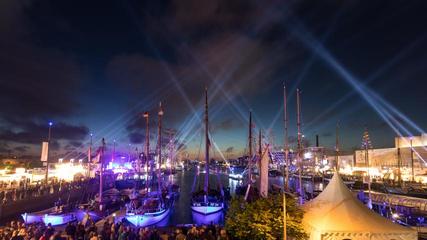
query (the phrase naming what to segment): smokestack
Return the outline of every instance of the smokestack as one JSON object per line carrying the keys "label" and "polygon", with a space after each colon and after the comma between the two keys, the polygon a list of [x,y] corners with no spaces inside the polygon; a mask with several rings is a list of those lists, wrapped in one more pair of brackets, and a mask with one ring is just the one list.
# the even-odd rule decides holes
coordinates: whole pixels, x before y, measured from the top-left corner
{"label": "smokestack", "polygon": [[316,135],[316,147],[319,147],[319,135]]}

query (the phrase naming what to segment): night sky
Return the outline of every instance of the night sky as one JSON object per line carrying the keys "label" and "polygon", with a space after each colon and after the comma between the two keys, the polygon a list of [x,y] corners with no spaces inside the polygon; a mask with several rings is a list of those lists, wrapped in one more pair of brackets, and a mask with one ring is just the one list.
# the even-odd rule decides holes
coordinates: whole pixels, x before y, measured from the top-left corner
{"label": "night sky", "polygon": [[177,140],[183,151],[197,156],[201,140],[200,130],[204,87],[209,89],[211,131],[212,139],[224,153],[237,156],[246,148],[249,109],[253,111],[256,133],[260,127],[268,139],[273,139],[278,148],[283,144],[283,85],[287,87],[289,98],[290,137],[293,145],[296,133],[296,107],[295,88],[302,89],[302,127],[307,143],[314,144],[315,135],[319,134],[321,145],[331,148],[335,145],[335,125],[339,122],[341,148],[348,150],[360,147],[363,130],[368,127],[373,147],[393,147],[395,135],[419,135],[427,126],[426,95],[427,80],[427,1],[351,1],[328,0],[324,1],[178,0],[173,1],[69,0],[1,0],[0,5],[0,155],[39,156],[41,142],[47,138],[48,122],[53,120],[52,137],[53,156],[73,157],[86,150],[90,132],[94,134],[94,144],[98,146],[103,136],[110,147],[114,139],[122,152],[142,147],[144,136],[144,124],[141,113],[150,110],[153,142],[155,137],[156,112],[159,101],[165,106],[164,127],[177,130]]}

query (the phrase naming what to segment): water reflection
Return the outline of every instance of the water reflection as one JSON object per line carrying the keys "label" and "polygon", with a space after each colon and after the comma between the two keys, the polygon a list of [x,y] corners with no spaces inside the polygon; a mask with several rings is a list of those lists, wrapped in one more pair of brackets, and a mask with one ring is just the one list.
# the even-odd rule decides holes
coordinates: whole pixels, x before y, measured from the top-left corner
{"label": "water reflection", "polygon": [[[169,221],[169,225],[184,224],[200,224],[214,222],[214,223],[223,224],[224,222],[224,211],[217,214],[213,214],[212,216],[205,217],[194,215],[190,207],[191,201],[191,194],[193,182],[195,181],[194,190],[202,189],[203,187],[205,173],[199,173],[197,177],[196,171],[183,171],[176,174],[166,177],[167,181],[171,183],[178,184],[180,187],[180,193],[179,197],[175,200],[174,208],[170,215]],[[230,192],[234,193],[235,189],[239,182],[234,180],[229,180],[228,176],[222,173],[217,173],[217,175],[210,175],[209,179],[211,188],[215,188],[219,187],[218,179],[224,187],[230,187]]]}
{"label": "water reflection", "polygon": [[192,217],[193,223],[197,224],[198,225],[207,225],[212,223],[213,224],[223,224],[224,222],[224,212],[222,211],[215,213],[207,215],[205,215],[192,211]]}
{"label": "water reflection", "polygon": [[[197,175],[195,170],[188,171],[179,172],[174,175],[170,175],[164,178],[170,183],[178,184],[180,187],[180,195],[176,200],[167,223],[170,225],[183,224],[204,224],[212,222],[220,224],[223,224],[226,213],[222,212],[210,216],[206,216],[199,214],[193,212],[190,207],[191,199],[191,192],[194,184],[194,190],[199,190],[203,189],[204,178],[205,174],[201,172]],[[236,188],[242,183],[242,181],[229,178],[226,174],[220,172],[212,174],[209,179],[211,188],[219,188],[218,179],[224,187],[230,188],[230,194],[234,197]],[[323,190],[323,183],[314,183],[311,181],[303,181],[303,186],[305,191],[311,193],[315,191]],[[269,177],[269,183],[281,187],[284,181],[283,177]],[[290,178],[290,187],[294,190],[298,185],[298,178]]]}

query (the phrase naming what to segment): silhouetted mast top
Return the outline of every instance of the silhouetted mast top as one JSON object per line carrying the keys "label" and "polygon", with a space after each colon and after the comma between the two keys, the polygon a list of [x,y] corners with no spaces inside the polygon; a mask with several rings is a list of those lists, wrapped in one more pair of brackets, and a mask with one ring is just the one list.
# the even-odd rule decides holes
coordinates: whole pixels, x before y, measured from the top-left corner
{"label": "silhouetted mast top", "polygon": [[157,145],[158,149],[158,164],[157,175],[158,185],[158,189],[157,194],[158,192],[159,199],[161,199],[161,174],[162,156],[162,150],[161,152],[162,144],[162,135],[161,137],[162,129],[162,117],[164,113],[163,110],[161,101],[159,104],[158,121],[158,141]]}
{"label": "silhouetted mast top", "polygon": [[148,175],[149,157],[149,143],[150,139],[149,122],[149,112],[144,112],[143,116],[146,120],[146,124],[145,145],[145,173],[147,177],[146,178],[146,191],[148,192],[149,189],[148,184]]}
{"label": "silhouetted mast top", "polygon": [[288,156],[289,149],[288,130],[288,119],[287,100],[287,94],[286,87],[284,87],[284,131],[285,129],[284,138],[284,152],[285,172],[285,186],[286,190],[289,190],[289,165],[290,167]]}
{"label": "silhouetted mast top", "polygon": [[209,128],[208,121],[208,95],[207,88],[205,88],[205,164],[205,181],[204,190],[206,194],[208,194],[209,182],[209,144],[210,146],[208,131],[208,126]]}
{"label": "silhouetted mast top", "polygon": [[253,156],[252,149],[252,113],[250,110],[249,121],[249,126],[248,143],[249,154],[248,165],[248,174],[249,184],[251,183],[252,177],[252,172],[251,174],[252,168],[252,154]]}

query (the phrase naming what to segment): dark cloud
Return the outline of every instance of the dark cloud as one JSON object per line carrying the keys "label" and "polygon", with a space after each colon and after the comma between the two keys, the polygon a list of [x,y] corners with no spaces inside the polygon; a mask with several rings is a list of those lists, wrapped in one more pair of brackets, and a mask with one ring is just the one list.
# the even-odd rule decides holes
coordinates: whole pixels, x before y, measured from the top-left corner
{"label": "dark cloud", "polygon": [[11,149],[7,143],[3,141],[0,141],[0,154],[4,154],[12,152],[11,151]]}
{"label": "dark cloud", "polygon": [[84,144],[82,142],[76,141],[69,141],[69,145],[70,145],[76,148],[81,146]]}
{"label": "dark cloud", "polygon": [[[365,3],[350,1],[327,0],[321,3],[309,1],[287,1],[223,0],[201,1],[196,0],[142,1],[80,0],[66,1],[2,0],[0,4],[0,136],[8,145],[0,145],[0,150],[6,151],[25,144],[38,147],[47,134],[45,123],[50,119],[67,124],[68,128],[55,125],[53,136],[66,149],[76,146],[87,134],[84,126],[72,124],[65,119],[79,122],[81,112],[87,113],[84,124],[99,126],[92,120],[128,112],[130,107],[156,114],[158,101],[163,101],[165,111],[164,126],[177,128],[181,136],[195,129],[180,129],[183,121],[202,111],[203,89],[208,86],[211,99],[212,129],[232,130],[241,126],[229,119],[246,120],[240,114],[252,108],[262,118],[260,126],[269,124],[271,112],[276,112],[280,103],[282,83],[303,88],[304,122],[308,123],[318,115],[315,128],[322,128],[317,122],[334,122],[343,112],[341,105],[325,114],[320,113],[351,89],[329,66],[322,56],[314,54],[309,46],[312,39],[304,36],[313,35],[349,70],[362,79],[377,71],[384,62],[395,57],[396,52],[420,38],[425,20],[425,4],[420,2],[402,5],[399,1],[384,2],[380,1]],[[414,108],[425,99],[423,84],[425,52],[422,38],[416,48],[417,55],[407,53],[406,57],[412,59],[398,68],[383,69],[388,74],[366,85],[390,98],[391,102],[402,104],[401,108],[412,112],[418,123],[427,114]],[[358,116],[353,119],[343,119],[343,132],[347,130],[358,140],[357,128],[362,133],[365,122],[372,129],[387,130],[384,124],[366,104],[353,111]],[[131,112],[136,120],[124,123],[125,128],[117,137],[139,145],[143,140],[145,125],[140,112]],[[411,92],[411,98],[402,98],[399,87],[407,87],[408,80],[422,84]],[[348,110],[365,100],[346,101]],[[155,140],[155,116],[150,123],[153,130],[151,136]],[[192,127],[199,127],[198,123],[190,122]],[[329,130],[315,129],[320,133]],[[394,94],[387,94],[390,88]]]}
{"label": "dark cloud", "polygon": [[[20,130],[0,129],[0,139],[7,141],[19,143],[34,144],[38,144],[42,142],[47,140],[48,134],[48,128],[47,124],[39,124],[32,122],[28,122],[20,124]],[[87,127],[83,126],[76,126],[61,122],[52,126],[51,138],[55,140],[80,140],[84,138],[88,133]]]}
{"label": "dark cloud", "polygon": [[334,134],[331,132],[325,132],[320,135],[323,137],[332,137]]}
{"label": "dark cloud", "polygon": [[230,146],[232,147],[228,147],[225,151],[225,153],[229,154],[233,153],[234,149],[234,147]]}
{"label": "dark cloud", "polygon": [[131,132],[133,133],[129,133],[129,139],[132,144],[140,144],[144,141],[145,137],[143,134],[135,132]]}
{"label": "dark cloud", "polygon": [[221,122],[217,125],[215,126],[215,130],[223,130],[225,131],[230,130],[236,127],[237,127],[234,122],[233,119],[229,118]]}
{"label": "dark cloud", "polygon": [[[2,97],[0,119],[3,123],[0,129],[0,138],[4,141],[37,145],[47,138],[47,125],[41,123],[50,120],[68,117],[73,113],[77,112],[79,106],[75,92],[79,90],[80,84],[83,77],[78,63],[71,57],[58,49],[39,46],[36,42],[38,32],[33,28],[31,17],[27,11],[33,7],[33,1],[25,0],[11,1],[7,0],[0,3],[0,33],[1,37],[0,42],[0,77],[0,93]],[[80,140],[86,136],[87,128],[83,126],[76,126],[64,122],[60,122],[54,126],[52,137],[57,139]],[[14,150],[22,152],[28,151],[30,147],[17,146]],[[59,143],[52,143],[52,149],[59,150]]]}
{"label": "dark cloud", "polygon": [[14,147],[14,150],[20,153],[24,153],[30,149],[30,147],[26,146],[17,146],[19,147]]}

